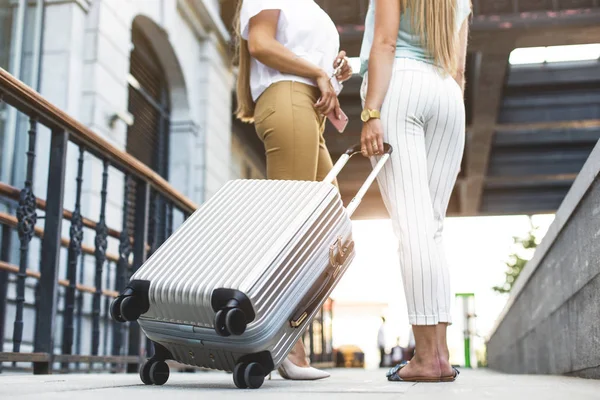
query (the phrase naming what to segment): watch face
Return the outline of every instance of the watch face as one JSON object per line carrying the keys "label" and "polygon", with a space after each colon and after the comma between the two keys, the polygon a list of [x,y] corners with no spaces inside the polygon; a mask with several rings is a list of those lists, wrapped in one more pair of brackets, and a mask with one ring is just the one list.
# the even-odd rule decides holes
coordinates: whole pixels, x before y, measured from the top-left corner
{"label": "watch face", "polygon": [[361,112],[361,120],[364,122],[368,121],[370,115],[368,109],[367,111],[366,109]]}

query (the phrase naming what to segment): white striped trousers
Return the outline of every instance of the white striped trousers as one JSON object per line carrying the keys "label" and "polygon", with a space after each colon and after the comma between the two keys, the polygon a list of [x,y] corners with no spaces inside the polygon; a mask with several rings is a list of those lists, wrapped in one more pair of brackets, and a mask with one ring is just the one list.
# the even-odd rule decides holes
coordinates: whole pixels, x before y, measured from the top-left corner
{"label": "white striped trousers", "polygon": [[[465,113],[462,90],[451,76],[443,76],[431,65],[415,60],[400,58],[395,61],[393,76],[381,112],[381,118],[384,131],[384,140],[394,147],[394,151],[390,160],[378,177],[378,181],[384,202],[392,219],[394,231],[399,242],[399,254],[410,325],[435,325],[439,323],[451,323],[452,295],[447,260],[445,255],[442,232],[449,200],[459,172],[465,144]],[[362,83],[361,94],[364,103],[368,81],[368,74]]]}

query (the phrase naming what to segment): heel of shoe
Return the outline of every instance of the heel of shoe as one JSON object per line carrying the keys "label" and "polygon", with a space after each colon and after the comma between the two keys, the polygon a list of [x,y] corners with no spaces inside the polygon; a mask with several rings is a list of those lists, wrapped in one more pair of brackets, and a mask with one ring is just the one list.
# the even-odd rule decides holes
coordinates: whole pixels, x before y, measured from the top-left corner
{"label": "heel of shoe", "polygon": [[288,361],[287,358],[282,364],[277,370],[277,371],[281,377],[287,380],[291,379],[287,373],[283,364],[290,361]]}

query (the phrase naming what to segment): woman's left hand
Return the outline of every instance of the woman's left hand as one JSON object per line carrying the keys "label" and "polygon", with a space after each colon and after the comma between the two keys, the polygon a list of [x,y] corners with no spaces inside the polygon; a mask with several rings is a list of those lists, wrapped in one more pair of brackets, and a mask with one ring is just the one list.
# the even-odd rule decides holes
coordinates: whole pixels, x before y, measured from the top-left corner
{"label": "woman's left hand", "polygon": [[345,51],[341,51],[338,56],[335,60],[333,66],[336,70],[340,64],[342,60],[345,60],[345,63],[336,76],[339,83],[343,83],[352,77],[353,71],[348,59]]}
{"label": "woman's left hand", "polygon": [[363,156],[368,157],[382,155],[384,150],[383,139],[383,127],[380,119],[372,119],[363,124],[361,139],[361,152]]}

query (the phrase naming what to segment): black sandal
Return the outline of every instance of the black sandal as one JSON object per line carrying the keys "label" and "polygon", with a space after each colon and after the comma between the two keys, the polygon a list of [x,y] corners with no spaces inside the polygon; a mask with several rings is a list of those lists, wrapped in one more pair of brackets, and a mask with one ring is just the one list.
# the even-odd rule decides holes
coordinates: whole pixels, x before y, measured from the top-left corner
{"label": "black sandal", "polygon": [[454,373],[452,376],[447,376],[439,378],[423,377],[413,377],[405,379],[400,377],[397,373],[408,364],[408,362],[404,362],[397,365],[389,370],[386,375],[388,381],[393,382],[420,382],[427,383],[450,382],[454,382],[460,373],[460,371],[452,366]]}
{"label": "black sandal", "polygon": [[393,382],[414,382],[433,383],[442,382],[441,378],[421,377],[413,377],[405,379],[400,377],[397,373],[408,364],[408,362],[404,362],[397,365],[389,370],[387,374],[386,374],[388,381]]}
{"label": "black sandal", "polygon": [[446,376],[441,378],[441,382],[454,382],[460,373],[460,372],[457,368],[453,367],[452,368],[454,372],[452,376]]}

